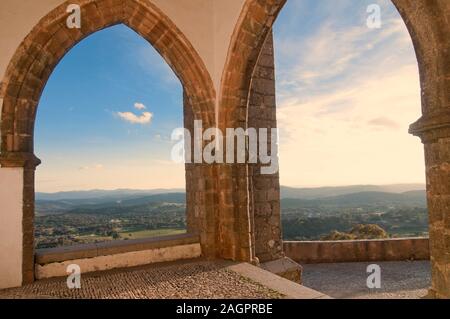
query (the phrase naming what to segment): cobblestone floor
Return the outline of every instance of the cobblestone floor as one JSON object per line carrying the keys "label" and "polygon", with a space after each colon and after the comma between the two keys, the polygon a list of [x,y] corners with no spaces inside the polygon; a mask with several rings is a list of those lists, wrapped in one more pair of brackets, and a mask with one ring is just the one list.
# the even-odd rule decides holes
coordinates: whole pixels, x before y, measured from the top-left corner
{"label": "cobblestone floor", "polygon": [[172,264],[147,266],[130,270],[122,270],[112,271],[95,274],[87,274],[82,276],[81,289],[68,290],[66,283],[66,278],[44,280],[19,288],[0,291],[0,298],[83,298],[106,299],[125,299],[184,298],[190,299],[199,298],[240,298],[251,299],[282,298],[281,294],[248,279],[226,268],[226,264],[221,262],[195,261],[197,262],[181,262]]}
{"label": "cobblestone floor", "polygon": [[[413,262],[389,262],[355,263],[317,264],[303,265],[303,284],[308,287],[324,293],[334,298],[376,299],[416,299],[421,298],[427,295],[428,289],[431,285],[431,270],[429,261],[415,261]],[[381,289],[368,289],[366,283],[367,278],[369,274],[366,271],[368,264],[378,264],[381,268]]]}
{"label": "cobblestone floor", "polygon": [[[59,278],[39,281],[23,287],[5,290],[0,290],[0,298],[83,298],[106,299],[140,299],[173,298],[191,299],[200,298],[218,298],[223,299],[237,298],[254,299],[283,298],[281,294],[236,273],[226,268],[230,264],[222,261],[211,262],[205,261],[192,261],[148,266],[125,270],[118,270],[82,275],[82,289],[68,290],[66,283],[66,278]],[[382,288],[378,290],[367,289],[366,282],[367,277],[366,268],[370,263],[315,264],[303,265],[303,284],[307,287],[314,289],[335,298],[378,299],[411,299],[422,298],[427,294],[427,290],[431,284],[430,265],[428,261],[417,261],[413,262],[381,262],[375,263],[381,266],[381,278]]]}

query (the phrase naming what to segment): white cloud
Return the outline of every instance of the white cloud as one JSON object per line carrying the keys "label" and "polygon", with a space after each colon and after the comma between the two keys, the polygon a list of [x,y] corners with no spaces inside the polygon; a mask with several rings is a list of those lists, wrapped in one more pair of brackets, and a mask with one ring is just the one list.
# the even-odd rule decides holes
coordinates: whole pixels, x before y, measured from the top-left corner
{"label": "white cloud", "polygon": [[117,115],[122,119],[127,122],[134,124],[140,124],[144,125],[146,124],[150,124],[153,117],[153,114],[149,112],[144,112],[139,116],[131,112],[117,112]]}
{"label": "white cloud", "polygon": [[134,107],[138,110],[142,110],[146,109],[146,106],[144,104],[140,103],[139,103],[138,102],[134,104]]}
{"label": "white cloud", "polygon": [[283,100],[292,98],[304,100],[323,93],[342,89],[354,84],[355,76],[359,77],[365,74],[370,75],[381,68],[387,69],[408,63],[415,63],[411,39],[401,18],[386,20],[383,29],[375,31],[364,26],[341,27],[335,26],[339,21],[329,21],[305,39],[299,39],[292,35],[280,39],[277,43],[278,60],[279,62],[277,74],[279,98]]}

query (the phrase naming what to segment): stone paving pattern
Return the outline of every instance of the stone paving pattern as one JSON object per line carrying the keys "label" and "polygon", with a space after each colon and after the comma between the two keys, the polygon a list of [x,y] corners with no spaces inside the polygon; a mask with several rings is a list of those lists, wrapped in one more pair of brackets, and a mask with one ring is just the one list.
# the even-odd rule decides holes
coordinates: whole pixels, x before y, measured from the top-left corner
{"label": "stone paving pattern", "polygon": [[[118,270],[89,274],[82,276],[82,289],[69,290],[66,285],[66,278],[58,278],[39,281],[24,287],[0,291],[0,298],[24,298],[125,299],[165,299],[169,298],[192,299],[235,299],[239,298],[250,299],[260,299],[283,298],[283,295],[232,271],[226,268],[231,263],[219,261],[212,262],[206,261],[188,261],[146,266],[127,270]],[[376,262],[381,266],[382,276],[382,288],[378,290],[369,290],[366,286],[367,273],[366,268],[369,263],[303,264],[303,280],[305,286],[339,299],[417,299],[426,296],[431,282],[430,261],[415,261],[413,262]]]}
{"label": "stone paving pattern", "polygon": [[[318,264],[307,264],[303,265],[303,284],[308,287],[324,293],[334,298],[367,299],[417,299],[426,296],[431,283],[431,269],[429,261],[415,261],[413,262],[377,262]],[[381,289],[372,290],[367,288],[366,281],[369,274],[365,272],[368,264],[378,264],[381,268]]]}
{"label": "stone paving pattern", "polygon": [[0,298],[37,298],[112,299],[198,299],[232,299],[236,298],[255,299],[283,298],[283,295],[225,268],[229,264],[224,262],[195,261],[197,262],[180,262],[168,264],[147,266],[128,270],[119,270],[82,275],[82,285],[81,289],[68,290],[66,283],[66,278],[59,278],[39,281],[20,288],[11,289],[0,291]]}

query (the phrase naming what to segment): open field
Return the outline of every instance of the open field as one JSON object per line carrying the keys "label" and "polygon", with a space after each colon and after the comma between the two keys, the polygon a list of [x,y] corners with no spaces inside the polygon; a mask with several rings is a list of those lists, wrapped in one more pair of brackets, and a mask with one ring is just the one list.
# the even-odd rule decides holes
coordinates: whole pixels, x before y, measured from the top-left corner
{"label": "open field", "polygon": [[116,239],[113,239],[112,236],[102,236],[93,234],[89,235],[77,236],[76,238],[81,241],[86,243],[89,242],[97,242],[117,240],[127,240],[136,239],[151,238],[156,237],[173,235],[186,233],[186,230],[182,229],[157,229],[155,230],[144,230],[140,231],[120,232],[118,233],[120,237]]}
{"label": "open field", "polygon": [[132,239],[136,239],[149,238],[156,237],[173,235],[182,234],[186,233],[186,230],[182,229],[158,229],[156,230],[147,230],[132,232],[120,232],[119,235],[121,239],[126,239],[124,238]]}

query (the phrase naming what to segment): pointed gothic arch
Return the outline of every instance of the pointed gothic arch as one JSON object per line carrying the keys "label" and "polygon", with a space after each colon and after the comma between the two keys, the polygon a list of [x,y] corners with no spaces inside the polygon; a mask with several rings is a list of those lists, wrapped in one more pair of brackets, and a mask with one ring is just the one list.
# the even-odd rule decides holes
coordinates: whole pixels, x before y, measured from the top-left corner
{"label": "pointed gothic arch", "polygon": [[[170,19],[151,2],[142,0],[79,0],[74,2],[80,5],[82,21],[80,29],[69,29],[66,24],[67,14],[67,3],[62,4],[43,17],[26,37],[16,51],[8,66],[0,87],[0,98],[3,102],[1,110],[1,144],[0,163],[1,167],[16,167],[24,169],[22,201],[22,274],[23,284],[34,280],[34,182],[35,168],[41,162],[34,154],[34,124],[40,97],[49,77],[58,63],[71,48],[88,36],[107,27],[119,24],[124,24],[136,32],[150,43],[161,55],[181,81],[185,94],[185,106],[191,108],[192,119],[202,120],[205,126],[212,126],[215,120],[215,91],[212,81],[204,63],[190,42]],[[206,235],[206,229],[195,228],[196,223],[188,221],[188,230],[195,232],[204,231],[201,235],[203,244],[212,239]],[[190,183],[194,177],[186,172],[186,184]],[[195,205],[206,213],[204,201]],[[189,208],[187,214],[188,220],[195,217]],[[193,197],[188,190],[188,201]],[[212,174],[204,177],[206,179],[213,178]],[[197,218],[205,218],[205,213]]]}
{"label": "pointed gothic arch", "polygon": [[[432,287],[430,291],[433,296],[442,297],[448,296],[450,284],[449,263],[450,239],[449,235],[450,197],[450,126],[450,44],[450,23],[445,14],[450,8],[448,1],[435,1],[425,4],[419,1],[401,0],[391,0],[403,18],[412,39],[419,67],[422,96],[422,117],[410,126],[410,133],[420,137],[424,145],[425,150],[427,185],[427,196],[430,224],[430,245],[433,279]],[[259,66],[258,64],[266,42],[270,43],[271,29],[277,17],[287,0],[246,0],[238,22],[234,31],[228,53],[226,64],[222,74],[220,97],[219,127],[247,127],[249,123],[249,113],[254,87],[253,83],[259,79],[255,71]],[[259,177],[247,170],[247,181],[242,190],[247,189],[252,228],[252,247],[265,247],[266,252],[272,251],[265,243],[267,236],[257,236],[258,218],[255,214],[252,199],[258,192],[253,185]],[[262,192],[269,191],[266,186]]]}

